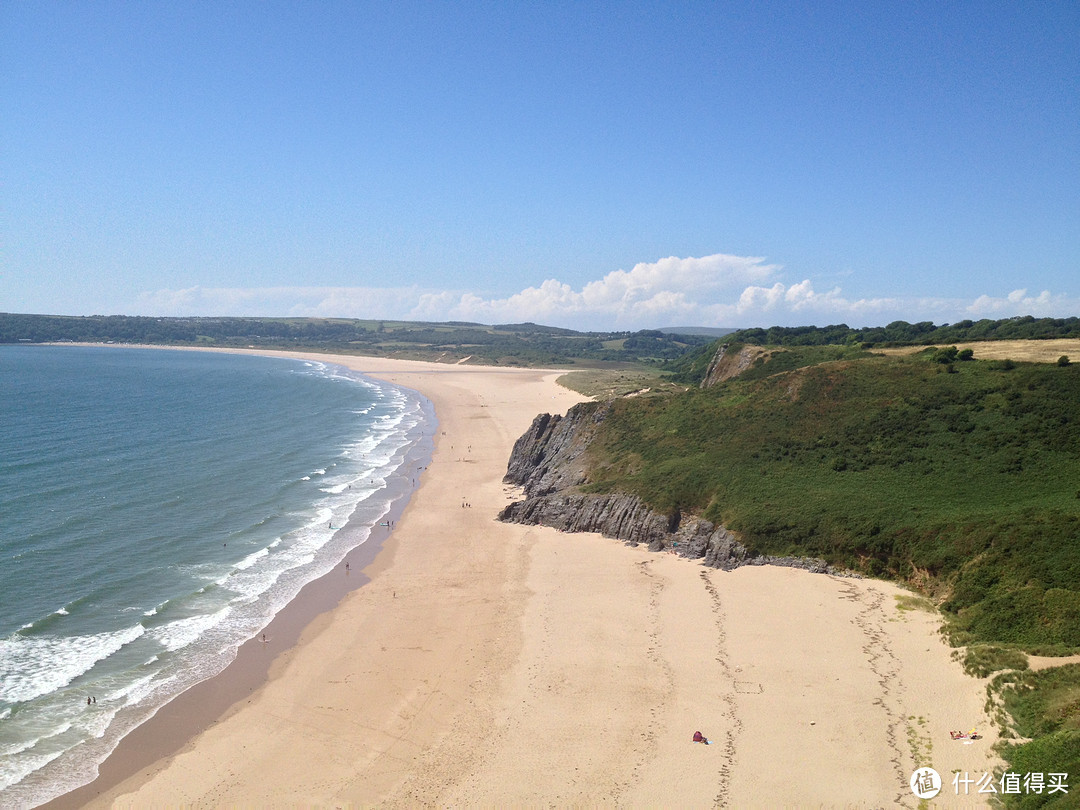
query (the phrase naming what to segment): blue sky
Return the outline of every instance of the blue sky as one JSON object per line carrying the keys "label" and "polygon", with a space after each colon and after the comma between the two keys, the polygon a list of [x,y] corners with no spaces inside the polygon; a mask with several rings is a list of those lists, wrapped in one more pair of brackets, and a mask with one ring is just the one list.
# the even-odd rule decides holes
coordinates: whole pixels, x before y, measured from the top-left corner
{"label": "blue sky", "polygon": [[898,319],[942,323],[981,317],[1080,315],[1080,4],[1049,2],[652,3],[37,2],[0,4],[0,311],[66,314],[291,315],[542,323],[588,330],[675,326],[878,325]]}

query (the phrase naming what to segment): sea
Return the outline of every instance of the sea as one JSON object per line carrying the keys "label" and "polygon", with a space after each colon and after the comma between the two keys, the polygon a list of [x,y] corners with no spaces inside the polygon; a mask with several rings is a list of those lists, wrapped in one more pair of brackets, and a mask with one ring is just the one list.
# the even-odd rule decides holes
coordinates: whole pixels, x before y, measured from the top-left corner
{"label": "sea", "polygon": [[378,534],[397,498],[408,497],[410,479],[429,460],[435,423],[431,404],[415,392],[371,379],[332,363],[238,354],[120,347],[0,345],[0,807],[33,807],[90,781],[119,740],[183,690],[224,670],[242,643],[257,636],[305,584],[340,566],[347,553]]}

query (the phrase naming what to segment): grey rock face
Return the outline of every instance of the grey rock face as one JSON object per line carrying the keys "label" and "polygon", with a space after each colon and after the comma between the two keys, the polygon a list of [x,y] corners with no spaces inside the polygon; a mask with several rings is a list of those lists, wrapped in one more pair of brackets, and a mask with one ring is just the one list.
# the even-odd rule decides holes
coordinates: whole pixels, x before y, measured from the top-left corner
{"label": "grey rock face", "polygon": [[543,414],[537,416],[527,432],[516,441],[512,451],[504,481],[522,486],[530,496],[538,496],[572,489],[586,482],[585,450],[595,431],[595,426],[604,420],[608,412],[607,407],[599,403],[583,403],[571,409],[566,416]]}
{"label": "grey rock face", "polygon": [[823,561],[799,558],[753,557],[728,530],[701,518],[678,514],[664,515],[651,510],[637,496],[619,493],[600,495],[581,493],[578,488],[588,480],[585,452],[598,424],[607,416],[610,407],[602,403],[583,403],[572,408],[565,417],[547,414],[537,416],[527,432],[515,442],[504,481],[523,487],[527,499],[510,504],[498,515],[501,521],[531,525],[542,525],[570,532],[596,532],[634,545],[646,544],[651,551],[672,551],[682,556],[703,560],[704,564],[726,570],[749,564],[770,564],[797,567],[812,571],[833,572]]}

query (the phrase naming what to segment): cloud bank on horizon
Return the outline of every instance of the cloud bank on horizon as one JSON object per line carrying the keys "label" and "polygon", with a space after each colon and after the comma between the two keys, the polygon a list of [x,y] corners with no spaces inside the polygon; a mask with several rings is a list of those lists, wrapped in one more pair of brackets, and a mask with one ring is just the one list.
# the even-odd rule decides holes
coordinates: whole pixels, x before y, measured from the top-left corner
{"label": "cloud bank on horizon", "polygon": [[236,0],[230,3],[6,3],[0,20],[0,311],[59,314],[314,316],[497,323],[531,321],[583,330],[888,323],[1080,314],[1080,60],[1075,59],[1080,4],[1070,2],[833,4],[671,3],[264,3]]}
{"label": "cloud bank on horizon", "polygon": [[818,291],[811,279],[785,283],[781,265],[767,263],[765,258],[717,254],[699,257],[670,257],[636,264],[631,270],[615,270],[578,288],[553,278],[502,298],[465,291],[426,289],[415,285],[402,287],[283,287],[161,289],[142,293],[134,304],[139,313],[158,316],[286,316],[428,321],[467,321],[487,324],[531,322],[586,331],[633,330],[674,326],[744,327],[789,326],[843,322],[856,327],[884,325],[895,320],[947,323],[965,319],[997,319],[1016,316],[1065,317],[1080,311],[1080,300],[1046,290],[1033,294],[1018,288],[1001,295],[982,293],[969,299],[926,296],[849,298],[838,285]]}

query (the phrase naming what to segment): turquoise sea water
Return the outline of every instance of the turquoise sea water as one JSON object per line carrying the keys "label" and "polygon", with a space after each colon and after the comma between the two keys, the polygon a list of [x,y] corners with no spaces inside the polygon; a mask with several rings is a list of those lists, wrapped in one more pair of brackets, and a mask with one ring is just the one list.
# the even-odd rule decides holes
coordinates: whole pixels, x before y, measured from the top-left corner
{"label": "turquoise sea water", "polygon": [[334,568],[388,511],[397,479],[414,472],[435,424],[429,403],[415,394],[331,365],[275,358],[197,352],[95,347],[0,346],[0,806],[33,806],[93,779],[97,766],[122,736],[177,693],[225,668],[240,644],[258,633],[304,584]]}

